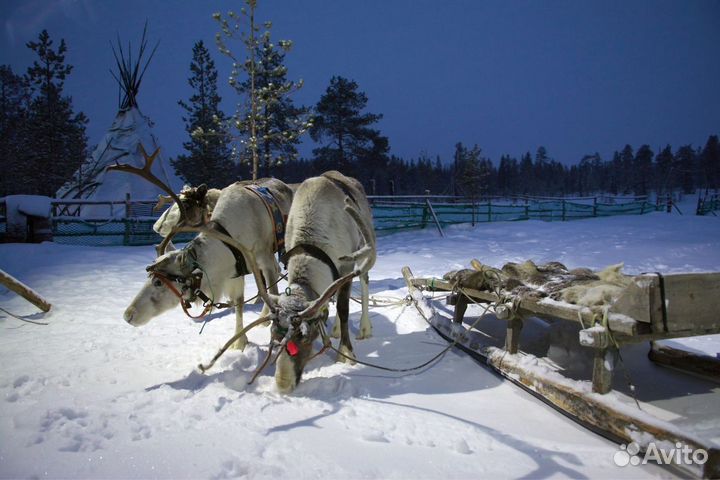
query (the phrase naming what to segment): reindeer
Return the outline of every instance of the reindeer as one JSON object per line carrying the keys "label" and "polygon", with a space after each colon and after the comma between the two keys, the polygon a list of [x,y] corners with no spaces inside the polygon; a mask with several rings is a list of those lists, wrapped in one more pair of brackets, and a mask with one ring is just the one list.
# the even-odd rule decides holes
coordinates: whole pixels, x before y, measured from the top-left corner
{"label": "reindeer", "polygon": [[274,342],[282,346],[277,358],[275,378],[278,391],[285,393],[291,392],[299,382],[307,361],[311,358],[312,344],[319,334],[328,316],[327,302],[337,291],[337,317],[333,332],[341,337],[337,361],[354,363],[354,356],[349,334],[348,319],[351,282],[354,277],[360,276],[362,291],[362,312],[358,339],[371,336],[371,326],[368,313],[368,272],[376,260],[375,236],[372,224],[372,214],[362,184],[333,170],[320,176],[305,180],[296,191],[288,218],[286,233],[288,287],[282,296],[270,295],[273,322],[272,333]]}
{"label": "reindeer", "polygon": [[[282,230],[282,217],[289,211],[293,193],[283,182],[275,179],[266,179],[255,182],[238,182],[222,190],[208,223],[199,225],[188,225],[185,205],[169,188],[149,171],[157,151],[150,157],[142,150],[147,164],[141,169],[125,165],[117,165],[109,168],[137,174],[161,187],[173,197],[180,213],[180,221],[175,224],[158,248],[158,259],[147,267],[149,278],[124,313],[125,320],[133,326],[141,326],[160,314],[180,304],[186,312],[190,303],[199,299],[206,305],[203,315],[215,306],[217,299],[224,295],[231,299],[236,308],[236,332],[243,330],[244,276],[252,271],[262,298],[267,299],[264,286],[278,278],[279,272],[273,254],[283,243],[275,237],[278,230]],[[198,232],[198,236],[182,249],[164,253],[173,235],[181,232]],[[272,196],[281,215],[279,221],[267,201],[262,198],[268,194]],[[241,335],[232,346],[243,350],[247,343],[246,335]],[[270,289],[271,293],[278,293],[274,284]],[[268,300],[262,312],[268,312]]]}
{"label": "reindeer", "polygon": [[[221,193],[221,189],[208,189],[207,185],[203,184],[197,187],[184,186],[178,196],[179,200],[183,203],[186,216],[186,224],[192,226],[198,226],[206,224],[208,222]],[[172,203],[171,207],[164,211],[153,226],[153,230],[165,238],[171,232],[173,227],[180,221],[180,208],[175,204],[171,196],[159,195],[157,204],[153,210],[158,211],[168,203]]]}

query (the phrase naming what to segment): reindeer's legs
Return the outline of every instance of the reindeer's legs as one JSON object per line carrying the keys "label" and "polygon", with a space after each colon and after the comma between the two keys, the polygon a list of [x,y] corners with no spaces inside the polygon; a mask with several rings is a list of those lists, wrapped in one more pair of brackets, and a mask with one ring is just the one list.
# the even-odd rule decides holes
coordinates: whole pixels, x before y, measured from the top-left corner
{"label": "reindeer's legs", "polygon": [[[237,281],[235,295],[233,295],[235,303],[236,331],[237,334],[243,327],[243,318],[244,296],[244,289],[245,283],[244,276],[241,276],[234,280]],[[246,335],[243,335],[230,347],[234,349],[244,350],[248,342]]]}
{"label": "reindeer's legs", "polygon": [[342,355],[338,355],[337,362],[347,362],[354,364],[355,357],[352,348],[349,331],[349,301],[351,289],[351,282],[349,282],[338,290],[337,299],[337,315],[336,325],[340,323],[340,345],[339,350]]}
{"label": "reindeer's legs", "polygon": [[360,275],[362,311],[360,322],[360,328],[356,339],[364,339],[372,337],[372,325],[369,316],[369,274],[366,272]]}
{"label": "reindeer's legs", "polygon": [[[278,288],[276,282],[279,276],[279,271],[278,266],[272,254],[268,255],[262,255],[258,257],[258,264],[265,282],[266,286],[271,285],[268,289],[271,294],[278,295]],[[265,303],[260,315],[263,316],[269,314],[270,312],[269,306]],[[262,286],[258,286],[258,288],[262,288]]]}

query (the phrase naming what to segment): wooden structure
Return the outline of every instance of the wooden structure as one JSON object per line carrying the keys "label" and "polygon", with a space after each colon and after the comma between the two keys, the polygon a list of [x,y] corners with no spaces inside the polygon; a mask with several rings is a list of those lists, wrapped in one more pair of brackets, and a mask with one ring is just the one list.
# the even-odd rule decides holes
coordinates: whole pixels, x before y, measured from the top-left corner
{"label": "wooden structure", "polygon": [[[419,290],[450,292],[447,304],[454,305],[453,320],[433,314],[432,326],[439,334],[500,374],[586,427],[620,443],[638,442],[644,451],[650,441],[659,442],[682,443],[694,450],[703,449],[708,452],[708,461],[702,466],[690,467],[689,472],[705,478],[720,478],[720,450],[714,442],[680,430],[677,425],[627,406],[633,400],[611,389],[616,350],[623,345],[640,342],[720,332],[720,273],[667,275],[649,274],[634,276],[612,305],[601,313],[596,309],[529,296],[511,301],[505,291],[467,288],[445,280],[414,277],[406,266],[402,271],[411,294],[419,304],[424,302]],[[520,337],[523,321],[529,317],[543,318],[554,321],[565,320],[583,324],[577,341],[582,345],[595,350],[592,383],[568,379],[548,362],[523,352]],[[490,346],[477,340],[481,337],[463,326],[463,320],[469,303],[492,304],[495,317],[507,323],[504,347]],[[720,379],[720,363],[709,357],[687,361],[688,356],[666,347],[654,347],[650,359],[681,369],[689,370]],[[484,267],[474,260],[473,265],[477,270]]]}
{"label": "wooden structure", "polygon": [[44,312],[48,312],[51,308],[51,304],[44,299],[36,292],[26,285],[4,271],[0,269],[0,283],[9,289],[21,296]]}

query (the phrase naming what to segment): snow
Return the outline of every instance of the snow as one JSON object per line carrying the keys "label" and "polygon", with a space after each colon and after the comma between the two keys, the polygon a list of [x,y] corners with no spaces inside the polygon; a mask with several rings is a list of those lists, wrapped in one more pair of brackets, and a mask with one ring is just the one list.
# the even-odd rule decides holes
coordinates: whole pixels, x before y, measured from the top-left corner
{"label": "snow", "polygon": [[[618,468],[612,461],[618,446],[580,427],[525,392],[487,370],[459,351],[451,351],[431,367],[414,374],[394,374],[359,365],[335,364],[328,355],[313,359],[295,393],[282,396],[275,391],[272,366],[251,385],[246,385],[263,356],[269,337],[267,328],[249,332],[250,344],[244,352],[230,351],[204,376],[194,369],[197,364],[207,362],[234,331],[232,312],[215,313],[203,332],[177,308],[136,329],[123,322],[122,312],[145,280],[145,268],[154,258],[153,247],[87,247],[47,244],[0,244],[0,267],[38,291],[54,305],[49,314],[41,315],[17,295],[0,289],[0,307],[51,325],[41,326],[24,323],[0,312],[0,349],[4,366],[0,373],[0,477],[99,478],[416,478],[557,477],[626,478],[673,477],[673,472],[650,466]],[[443,239],[432,229],[385,236],[378,239],[379,258],[371,274],[371,296],[398,301],[408,295],[400,269],[408,264],[416,276],[439,278],[450,269],[467,268],[472,257],[496,268],[509,261],[562,262],[567,266],[597,269],[624,261],[626,274],[716,271],[720,269],[720,219],[714,217],[655,213],[643,216],[611,217],[556,223],[533,221],[451,226]],[[425,361],[447,346],[414,308],[397,303],[371,307],[374,337],[353,343],[359,358],[397,368],[412,367]],[[704,348],[718,352],[719,336],[702,337]],[[245,314],[247,324],[259,317],[260,305],[249,305]],[[360,306],[351,302],[352,327],[356,332]],[[714,429],[719,417],[709,414],[706,427]],[[246,299],[256,293],[250,280]]]}
{"label": "snow", "polygon": [[51,203],[53,199],[48,197],[36,195],[11,195],[2,198],[0,201],[4,201],[6,205],[6,210],[9,217],[16,212],[28,216],[33,216],[43,218],[50,218],[52,206]]}

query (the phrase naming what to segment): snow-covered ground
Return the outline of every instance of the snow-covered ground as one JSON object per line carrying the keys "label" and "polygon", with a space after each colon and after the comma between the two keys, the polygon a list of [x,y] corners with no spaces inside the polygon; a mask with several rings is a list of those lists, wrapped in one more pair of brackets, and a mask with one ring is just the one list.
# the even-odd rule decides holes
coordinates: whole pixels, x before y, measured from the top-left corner
{"label": "snow-covered ground", "polygon": [[[0,312],[0,406],[0,478],[517,478],[619,478],[670,477],[673,473],[656,467],[616,467],[612,460],[619,447],[580,427],[515,386],[484,369],[463,353],[453,351],[425,371],[409,375],[391,374],[366,367],[335,364],[328,355],[314,359],[293,395],[277,394],[271,367],[251,386],[246,385],[265,350],[270,335],[260,328],[250,333],[251,345],[243,352],[229,351],[206,376],[195,371],[196,364],[208,361],[231,334],[235,325],[230,312],[218,313],[199,336],[200,325],[186,319],[178,308],[137,329],[123,322],[122,312],[146,278],[144,268],[155,257],[153,247],[75,247],[47,243],[39,245],[0,244],[0,268],[27,283],[54,304],[50,315],[34,315],[33,307],[7,290],[0,290],[1,308],[49,325],[26,324]],[[407,293],[399,269],[409,264],[416,276],[439,276],[452,269],[467,267],[471,257],[497,267],[509,261],[560,261],[571,267],[599,268],[625,261],[625,273],[720,271],[720,218],[692,216],[690,206],[684,216],[660,213],[555,223],[533,221],[449,227],[444,239],[431,229],[380,237],[378,262],[371,274],[371,295],[401,299]],[[374,338],[354,343],[359,358],[394,367],[410,367],[425,361],[446,346],[412,307],[372,307]],[[720,342],[716,336],[687,340],[692,348],[716,355]],[[257,318],[261,306],[251,304],[245,320]],[[351,303],[352,321],[359,319],[358,305]]]}

